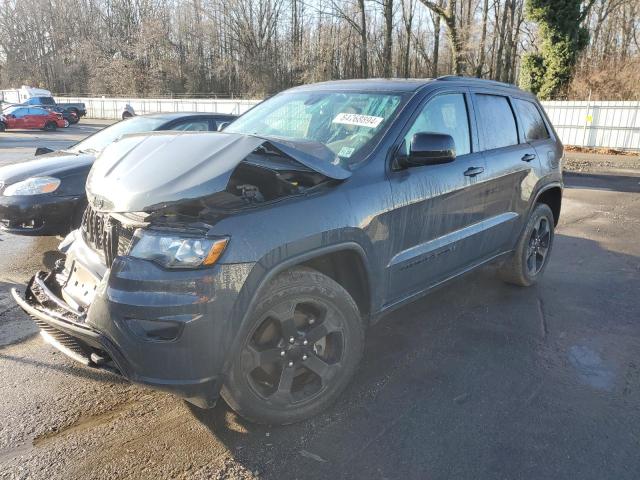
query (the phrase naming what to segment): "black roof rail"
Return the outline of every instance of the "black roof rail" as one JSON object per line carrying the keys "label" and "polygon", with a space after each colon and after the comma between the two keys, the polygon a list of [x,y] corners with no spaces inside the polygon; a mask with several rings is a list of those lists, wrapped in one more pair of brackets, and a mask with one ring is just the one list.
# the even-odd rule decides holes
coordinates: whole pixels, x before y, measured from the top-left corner
{"label": "black roof rail", "polygon": [[518,88],[517,85],[509,83],[494,80],[482,79],[475,77],[471,77],[452,75],[445,75],[437,78],[436,80],[441,81],[467,81],[473,83],[484,84],[488,84],[496,86],[500,86],[510,88]]}

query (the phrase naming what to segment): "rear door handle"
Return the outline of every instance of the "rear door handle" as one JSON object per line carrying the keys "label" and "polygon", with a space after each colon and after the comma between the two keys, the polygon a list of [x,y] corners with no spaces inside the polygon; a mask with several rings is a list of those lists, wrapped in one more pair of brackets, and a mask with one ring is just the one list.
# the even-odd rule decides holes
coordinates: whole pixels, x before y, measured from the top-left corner
{"label": "rear door handle", "polygon": [[537,155],[528,153],[521,158],[522,161],[529,162],[535,159]]}
{"label": "rear door handle", "polygon": [[473,177],[484,172],[484,168],[482,167],[469,167],[464,173],[465,176]]}

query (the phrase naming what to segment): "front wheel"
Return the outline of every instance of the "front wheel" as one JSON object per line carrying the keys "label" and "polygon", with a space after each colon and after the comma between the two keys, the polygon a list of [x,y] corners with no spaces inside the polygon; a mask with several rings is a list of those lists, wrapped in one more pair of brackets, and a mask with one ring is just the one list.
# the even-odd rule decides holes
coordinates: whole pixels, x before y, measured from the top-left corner
{"label": "front wheel", "polygon": [[314,270],[306,268],[295,268],[278,276],[264,291],[251,315],[248,328],[234,359],[221,394],[227,403],[240,415],[254,422],[272,424],[289,424],[309,418],[323,410],[336,400],[355,372],[362,356],[364,345],[364,330],[358,307],[347,291],[332,279]]}
{"label": "front wheel", "polygon": [[521,286],[530,286],[537,282],[542,275],[548,263],[554,239],[554,218],[551,210],[547,204],[537,204],[531,214],[526,226],[510,259],[505,262],[500,270],[500,275],[503,280],[509,283]]}

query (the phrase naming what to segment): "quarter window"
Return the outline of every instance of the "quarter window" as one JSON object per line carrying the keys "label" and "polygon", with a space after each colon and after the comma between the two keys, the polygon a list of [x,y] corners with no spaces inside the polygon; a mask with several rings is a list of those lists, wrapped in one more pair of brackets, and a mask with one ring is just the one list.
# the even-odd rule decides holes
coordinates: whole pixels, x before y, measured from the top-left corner
{"label": "quarter window", "polygon": [[524,100],[514,99],[513,101],[516,109],[522,122],[522,125],[526,140],[531,141],[545,139],[549,138],[549,134],[543,119],[539,111],[534,103]]}
{"label": "quarter window", "polygon": [[414,134],[419,133],[433,133],[448,134],[454,139],[457,156],[464,155],[470,153],[470,136],[468,116],[465,100],[463,94],[445,94],[437,96],[428,102],[411,127],[405,137],[405,142],[406,154],[409,153],[410,144]]}
{"label": "quarter window", "polygon": [[506,147],[518,144],[518,137],[516,123],[512,110],[506,97],[497,95],[477,94],[476,99],[478,110],[479,129],[482,135],[484,149],[487,150]]}

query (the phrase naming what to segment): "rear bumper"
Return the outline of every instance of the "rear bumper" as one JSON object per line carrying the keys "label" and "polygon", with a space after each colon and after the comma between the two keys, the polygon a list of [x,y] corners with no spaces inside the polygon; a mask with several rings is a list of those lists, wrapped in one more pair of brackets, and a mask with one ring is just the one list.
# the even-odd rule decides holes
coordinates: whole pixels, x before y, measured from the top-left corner
{"label": "rear bumper", "polygon": [[73,219],[77,217],[77,209],[83,207],[86,200],[84,196],[56,196],[44,194],[44,195],[0,197],[0,230],[13,234],[37,236],[54,235],[65,235],[78,226],[73,225]]}

